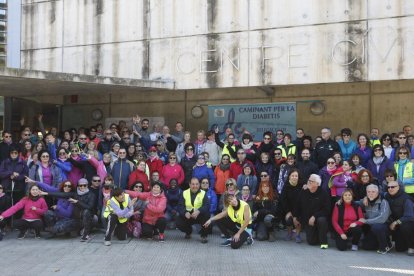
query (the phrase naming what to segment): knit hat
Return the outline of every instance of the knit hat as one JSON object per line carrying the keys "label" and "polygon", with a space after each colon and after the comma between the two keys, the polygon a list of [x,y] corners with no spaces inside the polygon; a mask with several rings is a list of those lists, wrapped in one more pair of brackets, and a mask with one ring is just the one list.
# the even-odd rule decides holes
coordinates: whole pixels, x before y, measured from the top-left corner
{"label": "knit hat", "polygon": [[88,185],[88,180],[84,178],[82,178],[78,180],[78,185],[83,185],[81,184],[86,185],[84,184]]}
{"label": "knit hat", "polygon": [[149,151],[157,151],[156,147],[155,146],[151,146],[149,149]]}

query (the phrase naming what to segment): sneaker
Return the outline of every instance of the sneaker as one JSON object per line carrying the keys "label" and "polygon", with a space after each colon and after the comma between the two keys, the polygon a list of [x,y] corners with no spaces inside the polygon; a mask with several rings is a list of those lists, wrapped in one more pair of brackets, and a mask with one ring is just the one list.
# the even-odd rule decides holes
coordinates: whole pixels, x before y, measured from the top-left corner
{"label": "sneaker", "polygon": [[27,231],[20,231],[19,235],[18,235],[17,239],[21,240],[24,239],[27,233]]}
{"label": "sneaker", "polygon": [[250,235],[247,239],[246,243],[248,244],[246,245],[253,245],[254,241],[254,240]]}
{"label": "sneaker", "polygon": [[208,243],[207,237],[201,237],[201,243],[205,244]]}
{"label": "sneaker", "polygon": [[85,235],[81,237],[80,241],[82,242],[86,242],[90,240],[91,239],[89,235]]}
{"label": "sneaker", "polygon": [[227,247],[231,245],[231,243],[232,239],[230,238],[231,239],[226,239],[222,244],[221,242],[220,246],[225,247]]}
{"label": "sneaker", "polygon": [[320,247],[322,249],[328,249],[328,244],[321,244]]}
{"label": "sneaker", "polygon": [[107,246],[111,246],[111,241],[104,241],[104,245]]}
{"label": "sneaker", "polygon": [[186,234],[185,237],[185,239],[191,239],[191,234]]}
{"label": "sneaker", "polygon": [[388,252],[385,248],[385,250],[378,249],[380,250],[377,250],[377,253],[380,254],[384,255],[388,253]]}
{"label": "sneaker", "polygon": [[163,233],[162,235],[160,232],[158,241],[161,242],[165,242],[165,238]]}
{"label": "sneaker", "polygon": [[351,250],[354,251],[358,251],[358,245],[352,245]]}
{"label": "sneaker", "polygon": [[414,256],[414,249],[412,248],[408,248],[407,255],[410,256]]}
{"label": "sneaker", "polygon": [[302,239],[300,234],[296,234],[295,237],[295,242],[298,243],[302,243]]}
{"label": "sneaker", "polygon": [[291,241],[293,237],[293,233],[292,232],[288,232],[285,238],[285,241]]}

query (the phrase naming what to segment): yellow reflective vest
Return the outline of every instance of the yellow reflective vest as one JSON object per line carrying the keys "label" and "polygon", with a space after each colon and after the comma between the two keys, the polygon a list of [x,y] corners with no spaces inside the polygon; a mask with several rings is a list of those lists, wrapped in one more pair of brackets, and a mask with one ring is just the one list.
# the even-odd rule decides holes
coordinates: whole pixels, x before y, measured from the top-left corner
{"label": "yellow reflective vest", "polygon": [[[112,212],[113,214],[113,209],[110,205],[111,202],[115,203],[118,207],[120,207],[120,203],[114,198],[116,197],[112,197],[107,203],[107,205],[104,212],[104,218],[107,218]],[[125,199],[122,203],[122,205],[124,209],[128,208],[130,200],[130,198],[128,194],[125,194]],[[127,221],[129,219],[127,218],[117,216],[120,223],[123,223]]]}
{"label": "yellow reflective vest", "polygon": [[253,223],[252,222],[252,216],[251,211],[249,205],[245,202],[241,200],[240,201],[240,207],[236,212],[233,207],[234,206],[229,205],[227,209],[227,212],[230,219],[241,226],[244,224],[244,219],[245,221],[244,215],[244,211],[246,204],[249,209],[250,219],[249,224]]}
{"label": "yellow reflective vest", "polygon": [[[398,179],[402,179],[403,181],[406,179],[412,179],[413,177],[413,166],[414,166],[412,162],[407,162],[404,168],[403,174],[402,178],[401,176],[398,176]],[[404,186],[405,192],[410,194],[414,193],[414,184],[404,184],[403,182]],[[399,166],[398,162],[394,164],[395,171],[397,172],[398,175],[399,170]]]}
{"label": "yellow reflective vest", "polygon": [[205,191],[201,190],[198,192],[194,201],[194,204],[192,204],[191,199],[191,191],[192,190],[188,189],[183,192],[183,196],[185,201],[186,210],[189,212],[190,212],[194,209],[199,209],[201,208],[203,204],[203,200],[205,195]]}
{"label": "yellow reflective vest", "polygon": [[287,148],[287,153],[285,148],[284,145],[280,145],[276,147],[279,149],[281,149],[282,153],[282,157],[287,158],[287,155],[291,154],[296,155],[296,151],[297,147],[296,147],[293,143],[289,144]]}

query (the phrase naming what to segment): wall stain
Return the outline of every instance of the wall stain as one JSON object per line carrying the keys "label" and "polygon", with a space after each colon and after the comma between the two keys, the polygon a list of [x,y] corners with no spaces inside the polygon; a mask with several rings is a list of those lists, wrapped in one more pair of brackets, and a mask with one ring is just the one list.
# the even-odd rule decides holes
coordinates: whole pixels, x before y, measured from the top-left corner
{"label": "wall stain", "polygon": [[[211,0],[207,2],[207,27],[209,34],[206,35],[207,41],[207,45],[206,50],[212,50],[216,49],[216,45],[219,41],[219,35],[211,33],[215,30],[217,11],[217,0]],[[206,83],[209,88],[214,88],[218,86],[218,76],[219,72],[213,72],[209,73],[204,73]],[[218,58],[219,54],[216,51],[215,54],[210,54],[208,58],[212,60],[206,63],[206,67],[205,71],[214,71],[218,69],[218,64],[220,63]]]}
{"label": "wall stain", "polygon": [[150,29],[150,0],[143,0],[143,12],[142,16],[143,24],[143,30],[142,30],[144,40],[143,41],[142,60],[143,62],[141,72],[141,77],[144,79],[149,79],[150,71],[150,67],[149,63],[150,57],[150,43],[149,39]]}

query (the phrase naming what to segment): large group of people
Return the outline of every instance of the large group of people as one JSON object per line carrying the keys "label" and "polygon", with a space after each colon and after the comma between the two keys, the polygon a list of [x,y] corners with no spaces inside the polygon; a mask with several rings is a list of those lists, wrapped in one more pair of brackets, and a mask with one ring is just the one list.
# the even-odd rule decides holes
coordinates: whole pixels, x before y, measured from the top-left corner
{"label": "large group of people", "polygon": [[296,132],[296,138],[282,130],[264,132],[260,142],[255,142],[251,134],[245,130],[239,142],[230,127],[220,133],[218,128],[207,131],[198,130],[194,139],[179,121],[172,132],[167,126],[154,125],[153,131],[149,130],[150,122],[136,115],[132,119],[132,126],[128,127],[125,120],[106,128],[101,124],[87,128],[69,129],[59,133],[55,127],[46,132],[39,115],[39,133],[24,125],[19,137],[15,139],[10,131],[4,130],[0,147],[0,241],[8,228],[19,230],[18,239],[23,239],[31,231],[35,238],[41,238],[41,232],[47,232],[47,240],[63,234],[69,237],[80,236],[80,242],[88,241],[95,228],[105,229],[104,245],[110,246],[113,236],[122,241],[129,237],[150,239],[164,242],[167,229],[178,229],[184,233],[185,239],[191,239],[194,229],[199,234],[201,243],[207,243],[213,227],[218,227],[224,240],[221,245],[236,249],[245,244],[251,245],[256,240],[273,242],[277,240],[275,231],[286,230],[285,240],[301,243],[304,236],[309,245],[317,245],[327,250],[329,236],[334,240],[338,250],[374,250],[383,255],[394,249],[414,256],[414,164],[412,158],[414,151],[414,139],[410,125],[404,126],[401,132],[380,135],[380,129],[372,129],[369,135],[361,133],[353,141],[351,128],[344,128],[334,137],[330,128],[321,128],[321,136],[312,138],[300,127]]}

